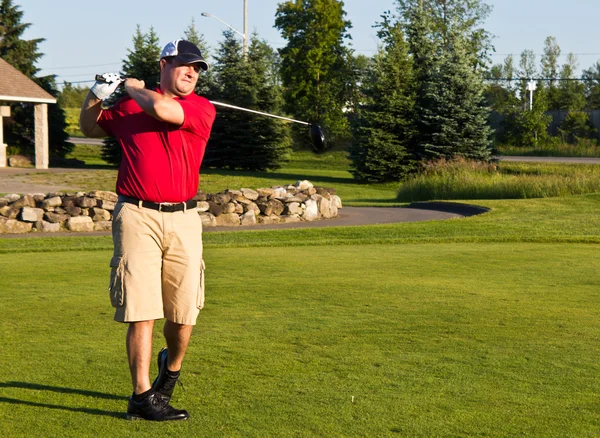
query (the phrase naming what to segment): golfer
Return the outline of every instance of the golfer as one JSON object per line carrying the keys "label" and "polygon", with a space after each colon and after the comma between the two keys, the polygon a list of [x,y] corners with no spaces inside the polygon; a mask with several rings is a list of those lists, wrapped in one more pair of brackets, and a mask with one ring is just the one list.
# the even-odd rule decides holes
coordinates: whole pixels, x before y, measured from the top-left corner
{"label": "golfer", "polygon": [[[198,314],[204,303],[204,267],[202,253],[202,226],[196,203],[192,199],[197,193],[200,167],[215,116],[214,106],[206,99],[195,94],[194,90],[201,70],[207,71],[208,65],[195,45],[185,40],[176,40],[166,45],[160,56],[160,84],[156,90],[145,89],[143,81],[110,73],[102,74],[91,88],[83,104],[80,119],[81,131],[88,137],[115,136],[122,148],[122,160],[119,168],[116,189],[119,196],[113,215],[113,229],[114,254],[111,260],[110,299],[116,310],[114,320],[129,324],[126,339],[127,352],[133,387],[126,418],[159,421],[188,419],[188,411],[176,409],[169,404]],[[152,337],[154,320],[166,318],[163,331],[167,346],[158,353],[158,376],[150,385],[150,368],[152,360]],[[106,110],[101,102],[111,96],[122,82],[128,95]]]}

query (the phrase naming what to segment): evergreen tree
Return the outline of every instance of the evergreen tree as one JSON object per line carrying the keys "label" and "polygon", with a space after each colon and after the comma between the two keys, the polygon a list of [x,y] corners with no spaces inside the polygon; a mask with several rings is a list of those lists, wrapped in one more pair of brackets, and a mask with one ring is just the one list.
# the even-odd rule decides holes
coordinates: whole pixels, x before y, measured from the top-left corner
{"label": "evergreen tree", "polygon": [[584,92],[586,100],[586,109],[590,110],[595,109],[600,109],[600,62],[595,62],[597,63],[582,72],[582,79],[584,86]]}
{"label": "evergreen tree", "polygon": [[577,111],[583,109],[585,106],[584,85],[580,81],[576,80],[575,75],[578,65],[576,56],[572,53],[568,54],[566,63],[562,67],[560,73],[560,78],[561,80],[558,91],[558,108],[562,110],[573,111]]}
{"label": "evergreen tree", "polygon": [[550,110],[559,109],[559,100],[557,82],[559,82],[554,79],[558,78],[558,59],[561,53],[561,49],[557,43],[555,37],[548,36],[545,41],[544,52],[541,59],[542,66],[541,73],[542,76],[547,79],[553,79],[544,83],[544,89],[546,87],[548,104]]}
{"label": "evergreen tree", "polygon": [[391,180],[398,181],[414,168],[414,158],[408,149],[414,133],[414,96],[412,63],[408,54],[408,47],[399,24],[391,25],[389,16],[384,15],[378,34],[383,42],[383,46],[373,59],[371,65],[362,81],[361,94],[362,99],[356,107],[356,117],[352,119],[353,142],[350,147],[350,158],[352,162],[352,173],[357,180],[375,182]]}
{"label": "evergreen tree", "polygon": [[[289,124],[272,118],[218,106],[217,115],[202,165],[209,167],[249,170],[265,170],[279,168],[289,156],[291,143],[290,137]],[[210,92],[218,101],[245,108],[268,113],[281,113],[283,105],[282,91],[274,74],[273,62],[275,58],[273,50],[255,35],[251,37],[247,61],[243,56],[241,44],[231,30],[225,30],[224,40],[219,47],[214,68],[216,73],[218,87]]]}
{"label": "evergreen tree", "polygon": [[[155,89],[158,85],[160,75],[159,60],[161,49],[157,35],[152,27],[147,33],[142,33],[139,24],[133,37],[133,49],[128,49],[128,54],[127,59],[123,60],[123,64],[122,75],[145,81],[145,87],[151,89]],[[103,159],[109,163],[118,166],[121,160],[121,148],[115,137],[108,137],[104,139],[101,155]],[[109,105],[113,104],[126,93],[121,86],[105,104]]]}
{"label": "evergreen tree", "polygon": [[419,0],[401,0],[399,10],[406,23],[407,35],[414,64],[417,87],[415,108],[417,133],[413,148],[414,154],[426,160],[459,156],[479,160],[488,160],[491,156],[490,129],[487,123],[489,112],[483,96],[483,63],[490,48],[488,32],[479,27],[490,8],[478,0],[450,0],[442,2]]}
{"label": "evergreen tree", "polygon": [[344,141],[349,135],[349,125],[343,109],[351,96],[353,75],[350,70],[352,51],[344,46],[344,40],[351,38],[347,32],[351,25],[344,17],[343,2],[338,0],[289,0],[280,4],[276,13],[275,26],[287,42],[287,46],[279,50],[281,57],[281,74],[287,111],[298,119],[318,123],[326,128],[330,144]]}
{"label": "evergreen tree", "polygon": [[[32,25],[28,23],[22,23],[23,13],[18,6],[13,4],[13,0],[0,0],[0,57],[24,74],[53,96],[57,98],[58,94],[54,76],[37,77],[39,70],[35,64],[43,55],[39,50],[38,45],[45,40],[41,38],[29,40],[22,39],[23,33]],[[10,102],[11,110],[11,117],[6,120],[5,131],[5,141],[11,146],[16,148],[20,153],[31,155],[35,152],[35,138],[34,103]],[[49,137],[49,150],[51,161],[55,161],[55,156],[63,157],[74,148],[73,144],[67,142],[68,136],[65,131],[67,126],[65,113],[59,104],[48,104]]]}
{"label": "evergreen tree", "polygon": [[[204,59],[212,66],[211,54],[210,49],[202,34],[197,31],[193,18],[190,24],[184,32],[184,38],[197,46],[200,50]],[[205,97],[212,98],[209,93],[216,87],[215,82],[215,75],[212,67],[207,71],[202,73],[199,77],[195,91],[198,94]]]}

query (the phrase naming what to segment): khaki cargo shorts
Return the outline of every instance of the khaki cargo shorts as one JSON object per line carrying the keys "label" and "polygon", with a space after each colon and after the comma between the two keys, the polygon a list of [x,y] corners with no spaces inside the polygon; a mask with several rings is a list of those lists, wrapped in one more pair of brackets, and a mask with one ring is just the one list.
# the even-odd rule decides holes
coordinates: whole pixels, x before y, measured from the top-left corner
{"label": "khaki cargo shorts", "polygon": [[116,310],[114,319],[119,322],[132,322],[165,318],[178,324],[195,325],[199,310],[204,306],[204,264],[202,256],[202,222],[196,208],[177,212],[161,212],[127,203],[118,202],[114,211],[113,230],[114,253],[110,263],[111,271],[109,290],[111,303]]}

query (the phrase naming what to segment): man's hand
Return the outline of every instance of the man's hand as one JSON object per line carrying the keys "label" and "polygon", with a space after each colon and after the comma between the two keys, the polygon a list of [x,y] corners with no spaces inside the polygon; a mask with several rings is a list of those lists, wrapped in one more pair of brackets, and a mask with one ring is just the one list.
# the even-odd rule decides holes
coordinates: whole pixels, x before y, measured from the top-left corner
{"label": "man's hand", "polygon": [[145,83],[143,80],[139,80],[134,78],[126,78],[124,84],[126,91],[135,90],[140,90],[145,88]]}
{"label": "man's hand", "polygon": [[90,90],[98,99],[102,100],[106,99],[114,93],[118,86],[122,83],[124,79],[117,73],[105,73],[100,75]]}

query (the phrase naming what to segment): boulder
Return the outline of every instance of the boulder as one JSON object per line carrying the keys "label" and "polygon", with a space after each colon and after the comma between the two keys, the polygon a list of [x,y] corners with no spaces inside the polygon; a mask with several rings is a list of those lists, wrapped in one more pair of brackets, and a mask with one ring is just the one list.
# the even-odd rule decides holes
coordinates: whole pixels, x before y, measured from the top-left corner
{"label": "boulder", "polygon": [[197,193],[192,200],[202,202],[207,200],[207,196],[205,192],[201,190],[198,190]]}
{"label": "boulder", "polygon": [[199,201],[198,204],[198,211],[201,212],[205,212],[209,210],[210,206],[208,202],[204,201]]}
{"label": "boulder", "polygon": [[8,205],[8,200],[5,198],[0,198],[0,208],[4,207]]}
{"label": "boulder", "polygon": [[98,203],[98,207],[109,211],[114,211],[116,204],[115,202],[108,200],[100,200]]}
{"label": "boulder", "polygon": [[248,188],[242,188],[241,191],[244,197],[248,199],[249,200],[254,201],[258,199],[259,195],[260,194],[256,191]]}
{"label": "boulder", "polygon": [[240,219],[241,225],[256,225],[257,221],[256,216],[253,211],[248,211],[240,216]]}
{"label": "boulder", "polygon": [[275,191],[273,189],[269,188],[258,188],[257,191],[258,197],[263,197],[268,199],[268,198],[272,197]]}
{"label": "boulder", "polygon": [[319,211],[318,207],[317,202],[311,199],[310,199],[305,202],[305,209],[303,213],[302,214],[302,218],[307,221],[311,221],[315,220],[319,218]]}
{"label": "boulder", "polygon": [[314,187],[312,183],[311,182],[307,180],[304,180],[300,181],[300,180],[295,183],[295,187],[299,190],[306,190]]}
{"label": "boulder", "polygon": [[212,201],[208,201],[209,205],[209,209],[210,213],[214,215],[216,217],[220,216],[222,214],[223,210],[222,206]]}
{"label": "boulder", "polygon": [[75,201],[76,205],[82,208],[89,208],[96,207],[97,203],[98,203],[97,199],[91,197],[85,196],[78,196]]}
{"label": "boulder", "polygon": [[82,209],[79,207],[73,206],[69,206],[65,208],[65,211],[72,217],[76,217],[82,214]]}
{"label": "boulder", "polygon": [[46,212],[44,215],[43,219],[48,222],[51,223],[56,223],[60,224],[66,222],[67,220],[70,216],[66,214],[62,214],[54,212]]}
{"label": "boulder", "polygon": [[92,218],[93,222],[108,221],[110,220],[111,216],[110,212],[107,210],[101,208],[95,207],[89,210],[90,214],[91,219]]}
{"label": "boulder", "polygon": [[21,210],[20,208],[13,207],[10,205],[0,208],[0,216],[5,217],[9,219],[16,219]]}
{"label": "boulder", "polygon": [[281,216],[281,221],[284,223],[295,223],[300,222],[302,221],[301,217],[297,214],[293,214],[289,215],[285,215]]}
{"label": "boulder", "polygon": [[340,208],[342,208],[342,202],[340,197],[336,195],[333,195],[331,198],[332,203],[339,209]]}
{"label": "boulder", "polygon": [[0,216],[0,233],[13,234],[18,234],[30,232],[32,230],[33,224],[19,221],[14,219],[8,219]]}
{"label": "boulder", "polygon": [[15,201],[10,204],[11,207],[19,208],[28,207],[34,208],[36,207],[36,203],[32,195],[27,194]]}
{"label": "boulder", "polygon": [[47,232],[50,233],[55,232],[59,232],[60,230],[60,223],[53,223],[45,221],[42,221],[40,230],[43,232]]}
{"label": "boulder", "polygon": [[93,191],[89,193],[89,196],[97,199],[103,201],[108,201],[114,203],[116,203],[118,199],[118,195],[116,193],[107,191]]}
{"label": "boulder", "polygon": [[236,204],[232,203],[234,202],[230,202],[222,206],[222,210],[223,214],[235,213],[236,209]]}
{"label": "boulder", "polygon": [[217,217],[216,218],[216,222],[217,226],[239,226],[240,224],[240,216],[234,213],[224,213]]}
{"label": "boulder", "polygon": [[53,209],[62,205],[62,199],[58,196],[54,197],[48,198],[42,200],[42,208],[43,208],[48,211]]}
{"label": "boulder", "polygon": [[75,217],[69,217],[66,223],[66,228],[71,231],[78,232],[90,232],[94,230],[94,224],[91,217],[87,216],[79,216]]}
{"label": "boulder", "polygon": [[283,212],[284,215],[299,215],[301,214],[303,210],[299,202],[293,202],[288,204],[287,204]]}
{"label": "boulder", "polygon": [[220,193],[209,195],[209,201],[211,201],[215,203],[220,205],[224,205],[230,202],[231,200],[231,196],[226,192],[220,192]]}
{"label": "boulder", "polygon": [[199,214],[202,221],[202,226],[205,227],[216,227],[217,225],[215,216],[209,212],[200,212]]}
{"label": "boulder", "polygon": [[2,197],[5,199],[10,203],[14,202],[20,199],[21,197],[20,195],[16,194],[8,194]]}
{"label": "boulder", "polygon": [[29,157],[21,155],[13,155],[8,158],[8,165],[11,167],[22,167],[27,168],[34,167],[33,161],[31,157]]}
{"label": "boulder", "polygon": [[279,215],[283,212],[284,208],[284,204],[280,201],[276,199],[271,199],[265,202],[258,203],[260,210],[263,215],[268,216],[273,215],[271,214]]}
{"label": "boulder", "polygon": [[23,207],[20,214],[20,220],[24,222],[29,222],[33,223],[42,221],[45,211],[42,209],[37,208]]}
{"label": "boulder", "polygon": [[111,231],[112,229],[112,221],[108,220],[104,221],[102,221],[94,222],[94,231]]}

